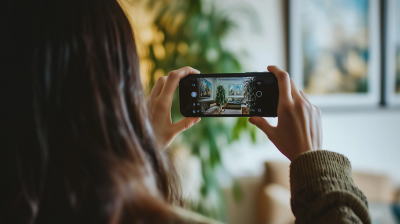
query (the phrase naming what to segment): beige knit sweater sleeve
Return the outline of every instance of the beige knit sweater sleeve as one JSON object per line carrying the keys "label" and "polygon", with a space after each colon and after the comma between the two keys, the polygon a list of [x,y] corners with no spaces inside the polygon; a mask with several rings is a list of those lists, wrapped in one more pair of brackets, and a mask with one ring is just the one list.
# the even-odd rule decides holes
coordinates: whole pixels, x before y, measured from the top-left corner
{"label": "beige knit sweater sleeve", "polygon": [[351,223],[372,223],[368,211],[368,202],[364,195],[354,184],[351,173],[351,166],[349,160],[344,156],[340,154],[323,150],[305,152],[292,161],[290,168],[291,200],[291,205],[294,216],[295,215],[297,224],[304,223],[322,223],[326,224]]}

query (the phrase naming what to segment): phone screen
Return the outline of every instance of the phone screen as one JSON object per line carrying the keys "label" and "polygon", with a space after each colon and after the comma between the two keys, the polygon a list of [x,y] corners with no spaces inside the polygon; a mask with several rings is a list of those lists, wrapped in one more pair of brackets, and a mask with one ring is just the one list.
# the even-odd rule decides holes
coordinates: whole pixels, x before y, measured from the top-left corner
{"label": "phone screen", "polygon": [[273,117],[277,117],[277,111],[279,96],[278,82],[274,74],[267,72],[256,72],[252,73],[211,74],[204,74],[188,75],[180,81],[179,88],[180,111],[183,116],[188,117],[248,117],[252,116]]}

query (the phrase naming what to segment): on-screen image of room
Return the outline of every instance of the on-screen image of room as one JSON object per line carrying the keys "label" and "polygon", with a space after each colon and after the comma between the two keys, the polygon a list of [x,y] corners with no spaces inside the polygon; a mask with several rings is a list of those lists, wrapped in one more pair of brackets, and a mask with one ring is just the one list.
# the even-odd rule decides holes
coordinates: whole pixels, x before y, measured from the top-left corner
{"label": "on-screen image of room", "polygon": [[247,89],[252,89],[248,87],[254,84],[254,78],[248,77],[239,77],[235,78],[229,77],[231,78],[199,78],[197,86],[198,86],[197,102],[200,102],[202,111],[205,115],[209,114],[216,115],[222,114],[226,115],[231,114],[249,114],[250,104],[249,99],[253,99],[246,93]]}

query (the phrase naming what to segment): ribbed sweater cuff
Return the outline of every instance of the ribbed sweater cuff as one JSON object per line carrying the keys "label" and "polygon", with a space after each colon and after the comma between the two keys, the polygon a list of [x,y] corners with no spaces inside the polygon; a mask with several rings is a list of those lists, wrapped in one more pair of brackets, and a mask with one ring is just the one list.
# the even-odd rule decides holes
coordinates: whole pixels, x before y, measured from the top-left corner
{"label": "ribbed sweater cuff", "polygon": [[353,184],[351,173],[351,165],[348,159],[344,156],[338,153],[333,152],[324,150],[317,150],[304,153],[300,155],[291,162],[290,169],[290,176],[291,192],[293,196],[303,187],[308,184],[318,180],[322,178],[331,179],[342,180],[349,183]]}

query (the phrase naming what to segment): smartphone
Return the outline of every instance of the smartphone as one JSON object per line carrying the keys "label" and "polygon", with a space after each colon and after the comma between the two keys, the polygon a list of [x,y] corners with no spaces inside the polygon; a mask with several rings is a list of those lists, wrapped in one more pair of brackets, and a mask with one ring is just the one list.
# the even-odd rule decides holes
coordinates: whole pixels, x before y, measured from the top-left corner
{"label": "smartphone", "polygon": [[277,117],[277,110],[279,98],[279,91],[277,78],[273,73],[267,72],[251,72],[247,73],[206,74],[195,74],[189,75],[179,81],[179,95],[180,113],[186,117],[248,117],[252,116],[271,117]]}

